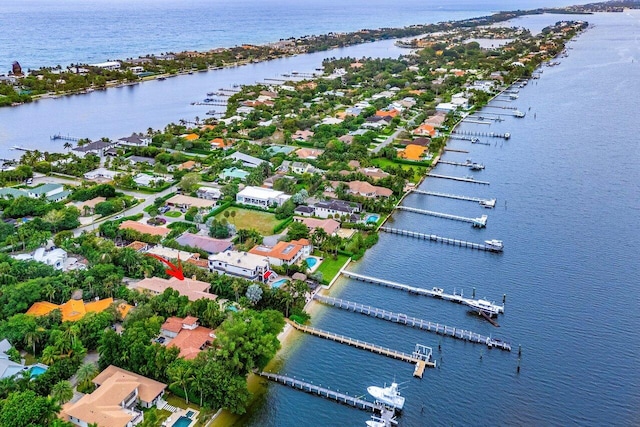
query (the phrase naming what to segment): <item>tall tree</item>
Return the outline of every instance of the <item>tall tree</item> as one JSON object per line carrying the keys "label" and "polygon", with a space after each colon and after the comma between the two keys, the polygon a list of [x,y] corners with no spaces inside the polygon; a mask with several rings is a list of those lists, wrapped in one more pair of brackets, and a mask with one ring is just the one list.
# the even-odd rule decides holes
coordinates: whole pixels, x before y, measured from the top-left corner
{"label": "tall tree", "polygon": [[51,394],[52,399],[59,404],[63,404],[67,402],[72,399],[74,394],[73,387],[69,381],[63,380],[55,384],[52,389]]}

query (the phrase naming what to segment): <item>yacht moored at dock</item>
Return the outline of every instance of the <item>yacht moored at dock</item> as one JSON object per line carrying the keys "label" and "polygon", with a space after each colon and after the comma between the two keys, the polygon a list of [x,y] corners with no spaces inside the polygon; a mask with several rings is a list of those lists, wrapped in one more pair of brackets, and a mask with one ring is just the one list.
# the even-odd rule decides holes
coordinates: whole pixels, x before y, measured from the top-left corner
{"label": "yacht moored at dock", "polygon": [[503,241],[495,239],[491,239],[493,240],[485,240],[485,244],[490,250],[501,251],[503,250],[504,244],[503,246]]}
{"label": "yacht moored at dock", "polygon": [[398,388],[398,384],[392,381],[392,384],[388,387],[369,386],[366,391],[377,400],[376,401],[391,407],[400,411],[402,410],[405,402],[405,397],[401,396]]}
{"label": "yacht moored at dock", "polygon": [[487,300],[480,299],[478,300],[472,300],[470,299],[464,302],[472,309],[471,311],[481,314],[483,313],[489,317],[496,317],[502,312],[504,312],[504,306],[499,306]]}

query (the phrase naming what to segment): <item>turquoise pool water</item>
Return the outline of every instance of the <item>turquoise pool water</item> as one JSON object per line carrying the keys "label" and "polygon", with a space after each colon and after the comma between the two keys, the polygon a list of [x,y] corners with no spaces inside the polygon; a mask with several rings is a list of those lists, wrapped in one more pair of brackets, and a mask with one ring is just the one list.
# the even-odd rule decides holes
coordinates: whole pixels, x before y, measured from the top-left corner
{"label": "turquoise pool water", "polygon": [[171,426],[174,427],[187,427],[191,424],[192,420],[191,419],[184,416],[182,416]]}
{"label": "turquoise pool water", "polygon": [[366,220],[367,223],[376,223],[379,219],[380,218],[379,215],[375,214],[372,214],[368,216]]}
{"label": "turquoise pool water", "polygon": [[308,264],[309,268],[313,268],[318,262],[318,259],[313,257],[308,257],[307,259],[306,257],[307,266]]}
{"label": "turquoise pool water", "polygon": [[46,370],[45,368],[38,366],[34,366],[30,368],[30,375],[32,378],[37,377],[44,373]]}
{"label": "turquoise pool water", "polygon": [[194,414],[194,412],[192,411],[187,411],[187,413],[185,415],[186,417],[191,418]]}
{"label": "turquoise pool water", "polygon": [[275,282],[270,286],[273,288],[278,288],[282,286],[284,284],[288,282],[288,279],[281,279]]}

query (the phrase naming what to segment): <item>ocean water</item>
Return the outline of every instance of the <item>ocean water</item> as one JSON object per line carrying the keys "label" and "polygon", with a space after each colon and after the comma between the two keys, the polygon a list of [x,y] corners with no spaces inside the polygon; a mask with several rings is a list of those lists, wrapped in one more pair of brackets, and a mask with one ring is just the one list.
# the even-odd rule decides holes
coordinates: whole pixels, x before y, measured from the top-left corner
{"label": "ocean water", "polygon": [[[488,211],[473,203],[413,194],[404,201],[404,205],[471,217],[488,214],[487,229],[473,229],[469,224],[405,212],[394,214],[390,226],[478,242],[493,238],[505,240],[504,254],[487,253],[382,233],[378,244],[349,269],[359,273],[421,287],[460,291],[499,302],[506,293],[506,314],[499,316],[499,329],[468,313],[462,306],[342,278],[330,295],[505,339],[515,347],[510,354],[326,306],[313,319],[313,326],[410,353],[417,342],[433,347],[439,368],[426,371],[423,379],[412,378],[413,365],[314,337],[301,335],[280,366],[278,372],[355,395],[366,395],[367,386],[398,381],[407,400],[398,424],[402,426],[463,425],[583,426],[640,425],[640,363],[638,262],[640,234],[636,221],[640,218],[640,150],[638,142],[640,123],[634,118],[640,85],[640,11],[627,14],[598,14],[588,18],[596,25],[570,44],[569,56],[521,89],[518,100],[492,104],[515,106],[528,114],[524,119],[505,117],[505,121],[490,125],[464,124],[462,130],[511,132],[511,140],[480,138],[491,146],[453,140],[448,147],[470,151],[466,153],[446,153],[442,159],[463,163],[467,157],[487,165],[485,170],[471,173],[489,186],[428,178],[421,189],[480,197],[498,197],[497,208]],[[307,422],[316,426],[363,425],[369,414],[270,382],[267,395],[239,425],[293,427]],[[435,172],[458,177],[470,174],[466,168],[440,164]],[[519,20],[536,27],[544,17],[532,17]],[[522,345],[521,371],[518,375],[518,346]],[[487,113],[503,111],[489,107]]]}
{"label": "ocean water", "polygon": [[79,63],[93,63],[159,53],[227,47],[248,43],[268,43],[284,38],[332,32],[346,32],[366,28],[393,27],[475,17],[501,10],[529,9],[544,6],[559,6],[577,3],[569,0],[515,0],[507,3],[499,0],[405,0],[394,5],[384,0],[353,1],[325,0],[304,1],[288,0],[83,0],[1,0],[0,9],[0,74],[9,71],[13,61],[19,61],[24,69]]}

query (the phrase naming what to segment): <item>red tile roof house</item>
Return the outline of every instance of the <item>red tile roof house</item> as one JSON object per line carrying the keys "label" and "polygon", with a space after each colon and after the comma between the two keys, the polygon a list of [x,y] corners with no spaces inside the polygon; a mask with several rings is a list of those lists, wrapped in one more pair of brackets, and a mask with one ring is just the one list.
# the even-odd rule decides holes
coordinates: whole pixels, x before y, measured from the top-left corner
{"label": "red tile roof house", "polygon": [[166,347],[176,347],[180,349],[179,357],[189,360],[195,359],[201,351],[215,340],[215,335],[213,330],[199,325],[197,317],[188,316],[184,318],[174,317],[169,317],[161,327],[161,334],[172,339],[166,343]]}
{"label": "red tile roof house", "polygon": [[346,183],[349,188],[348,192],[355,195],[359,195],[368,198],[386,197],[390,197],[393,193],[393,191],[385,187],[375,186],[364,181],[352,181]]}

